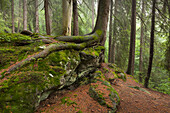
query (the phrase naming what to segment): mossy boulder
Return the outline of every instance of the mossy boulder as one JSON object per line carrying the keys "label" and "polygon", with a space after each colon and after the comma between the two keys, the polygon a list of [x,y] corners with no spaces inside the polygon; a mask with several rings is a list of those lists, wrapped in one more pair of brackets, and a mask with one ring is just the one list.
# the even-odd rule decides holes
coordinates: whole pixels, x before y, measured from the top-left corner
{"label": "mossy boulder", "polygon": [[72,49],[68,50],[55,51],[51,53],[45,58],[40,58],[36,59],[21,67],[9,73],[4,74],[4,71],[1,70],[9,67],[9,66],[14,64],[18,61],[24,59],[29,55],[33,54],[33,53],[41,51],[40,46],[46,46],[42,43],[38,42],[34,44],[22,46],[17,46],[5,44],[0,46],[5,49],[0,49],[0,52],[3,53],[3,59],[0,63],[1,66],[0,71],[0,108],[0,112],[5,113],[11,112],[16,113],[25,112],[29,113],[34,111],[41,101],[45,99],[53,92],[69,86],[78,81],[83,77],[85,77],[94,71],[99,65],[100,58],[100,52],[105,48],[98,46],[100,47],[94,47],[82,50],[83,51],[77,51]]}

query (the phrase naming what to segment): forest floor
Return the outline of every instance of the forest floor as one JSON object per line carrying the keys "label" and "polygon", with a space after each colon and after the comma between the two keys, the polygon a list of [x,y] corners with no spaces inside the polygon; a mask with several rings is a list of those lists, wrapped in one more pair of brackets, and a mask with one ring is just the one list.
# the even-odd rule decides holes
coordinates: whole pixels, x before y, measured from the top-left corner
{"label": "forest floor", "polygon": [[[118,107],[117,113],[170,113],[170,95],[165,94],[149,89],[144,88],[141,84],[137,83],[135,79],[127,74],[127,80],[125,83],[124,81],[120,79],[116,79],[112,85],[116,90],[119,94],[120,98],[120,104]],[[72,90],[64,90],[60,92],[52,94],[47,100],[43,101],[37,109],[36,113],[108,113],[109,108],[100,105],[99,103],[89,96],[88,91],[89,93],[89,86],[94,83],[90,83],[90,84],[81,86],[76,89]],[[111,74],[112,69],[111,69],[106,65],[108,64],[103,63],[100,71],[104,71],[102,69],[103,67],[109,70],[109,73],[105,73],[105,77],[107,78],[113,76],[112,72]],[[101,83],[97,82],[98,88],[102,91],[102,89],[105,93],[109,93],[104,88]],[[64,104],[61,100],[65,98],[69,99],[69,104],[68,102]],[[139,90],[139,88],[141,89],[143,90]],[[135,87],[137,88],[132,88]]]}

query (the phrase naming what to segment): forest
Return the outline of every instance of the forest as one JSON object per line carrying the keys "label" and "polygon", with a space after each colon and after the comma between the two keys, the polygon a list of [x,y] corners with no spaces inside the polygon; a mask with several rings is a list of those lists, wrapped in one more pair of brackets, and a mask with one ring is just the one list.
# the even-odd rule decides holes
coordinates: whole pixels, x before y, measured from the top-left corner
{"label": "forest", "polygon": [[[71,87],[77,87],[81,84],[91,83],[95,79],[100,72],[101,76],[99,81],[104,84],[108,84],[102,80],[105,79],[111,84],[116,79],[128,80],[128,76],[132,77],[136,83],[140,84],[143,90],[144,88],[166,94],[170,95],[170,10],[170,0],[0,0],[0,94],[0,112],[5,113],[12,111],[13,113],[17,112],[18,106],[22,106],[21,111],[31,112],[35,111],[42,100],[44,100],[56,90],[58,91],[65,88],[68,89]],[[119,96],[114,96],[114,107],[107,107],[111,105],[104,103],[107,108],[113,110],[108,113],[116,112],[115,108],[119,105]],[[61,101],[68,104],[74,105],[75,103],[68,99],[63,97]],[[24,97],[20,99],[20,95],[26,95],[27,93],[31,94],[35,92],[35,96]],[[92,97],[98,94],[91,94],[90,91],[98,85],[89,88],[89,94]],[[114,68],[112,74],[115,78],[110,78],[110,67]],[[115,87],[107,86],[117,95]],[[101,100],[100,96],[95,98],[94,100]],[[25,102],[26,99],[36,101]],[[25,107],[25,103],[27,103],[29,107]],[[47,75],[52,77],[53,79],[48,78]],[[137,84],[135,88],[140,89]],[[15,101],[20,104],[15,105]],[[82,113],[80,109],[77,113]],[[102,76],[106,74],[106,78]],[[30,80],[31,84],[27,84]],[[102,69],[100,68],[104,65]]]}

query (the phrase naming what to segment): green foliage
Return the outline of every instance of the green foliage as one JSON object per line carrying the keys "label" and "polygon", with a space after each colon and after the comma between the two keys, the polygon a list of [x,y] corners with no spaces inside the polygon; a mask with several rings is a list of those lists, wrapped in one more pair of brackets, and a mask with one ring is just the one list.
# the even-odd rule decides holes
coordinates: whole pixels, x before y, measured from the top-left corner
{"label": "green foliage", "polygon": [[166,79],[164,79],[160,80],[158,84],[155,84],[155,82],[150,81],[150,88],[151,86],[153,90],[161,92],[166,94],[170,94],[170,86],[169,88],[170,84],[170,78]]}
{"label": "green foliage", "polygon": [[7,22],[3,19],[3,15],[0,11],[0,27],[1,25],[0,29],[0,33],[4,33],[6,29],[7,32],[10,32],[10,28],[6,26],[8,25]]}

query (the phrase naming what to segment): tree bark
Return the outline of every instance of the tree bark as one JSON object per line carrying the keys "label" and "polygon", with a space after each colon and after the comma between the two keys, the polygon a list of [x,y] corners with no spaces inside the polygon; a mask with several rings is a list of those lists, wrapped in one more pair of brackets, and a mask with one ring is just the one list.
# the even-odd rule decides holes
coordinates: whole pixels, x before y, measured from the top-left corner
{"label": "tree bark", "polygon": [[144,25],[143,20],[144,22],[145,9],[144,10],[145,5],[145,1],[143,0],[142,1],[142,7],[141,20],[141,30],[140,43],[140,52],[139,65],[139,73],[140,71],[139,76],[139,82],[142,82],[142,76],[143,72],[142,69],[143,65],[142,67],[143,63],[143,50],[142,52],[143,48],[143,44],[144,30]]}
{"label": "tree bark", "polygon": [[110,64],[112,57],[111,57],[112,43],[112,15],[113,5],[113,1],[111,0],[110,11],[110,18],[109,31],[109,49],[108,53],[109,52],[108,57],[108,61]]}
{"label": "tree bark", "polygon": [[73,3],[73,26],[74,24],[73,29],[73,35],[75,36],[79,35],[79,30],[78,17],[78,13],[77,4],[77,0],[74,0]]}
{"label": "tree bark", "polygon": [[67,36],[71,36],[71,26],[72,14],[73,0],[62,0],[63,14],[63,35]]}
{"label": "tree bark", "polygon": [[129,58],[128,66],[127,73],[128,74],[134,75],[134,70],[135,56],[135,45],[136,31],[136,0],[132,0],[132,9],[131,24],[131,34],[130,43]]}
{"label": "tree bark", "polygon": [[155,8],[156,0],[151,1],[153,2],[152,11],[152,16],[151,23],[152,21],[151,29],[150,44],[150,53],[149,62],[147,76],[145,78],[145,83],[144,84],[145,88],[148,88],[149,81],[152,68],[152,64],[154,52],[154,37],[155,23]]}
{"label": "tree bark", "polygon": [[92,1],[92,31],[94,28],[94,0],[90,0]]}
{"label": "tree bark", "polygon": [[17,32],[18,34],[20,30],[20,26],[21,16],[21,0],[19,0],[19,14],[18,23],[18,27]]}
{"label": "tree bark", "polygon": [[11,9],[12,21],[12,33],[15,33],[15,29],[14,16],[14,0],[12,0],[11,3],[12,8]]}
{"label": "tree bark", "polygon": [[39,33],[39,19],[38,6],[38,0],[35,0],[35,33]]}
{"label": "tree bark", "polygon": [[115,0],[115,4],[114,13],[114,17],[113,30],[113,36],[112,43],[111,47],[112,45],[111,54],[111,63],[115,63],[115,58],[116,46],[116,42],[117,38],[116,40],[117,35],[116,37],[117,27],[117,22],[116,18],[117,14],[118,2],[118,0]]}
{"label": "tree bark", "polygon": [[49,1],[48,0],[44,0],[44,4],[45,12],[45,19],[46,27],[46,31],[47,35],[50,35],[51,33],[50,22],[49,11],[48,7],[49,9]]}
{"label": "tree bark", "polygon": [[[167,64],[166,62],[166,67],[169,73],[170,76],[170,28],[169,30],[169,36],[167,37],[168,39],[167,38],[168,43],[166,53],[166,60]],[[170,18],[170,5],[168,5],[168,9],[169,17]],[[170,19],[169,18],[168,22],[170,26]],[[167,1],[167,4],[170,4],[170,1]]]}
{"label": "tree bark", "polygon": [[110,0],[99,0],[98,13],[97,17],[96,24],[92,32],[93,33],[97,30],[98,30],[102,31],[101,42],[100,40],[101,45],[103,45],[104,46],[106,38],[106,33],[107,27],[108,17],[110,2]]}
{"label": "tree bark", "polygon": [[23,30],[27,30],[27,0],[23,0]]}

